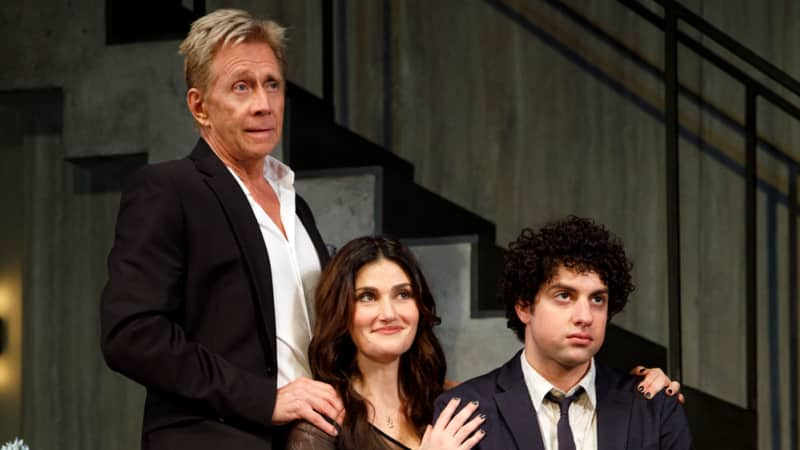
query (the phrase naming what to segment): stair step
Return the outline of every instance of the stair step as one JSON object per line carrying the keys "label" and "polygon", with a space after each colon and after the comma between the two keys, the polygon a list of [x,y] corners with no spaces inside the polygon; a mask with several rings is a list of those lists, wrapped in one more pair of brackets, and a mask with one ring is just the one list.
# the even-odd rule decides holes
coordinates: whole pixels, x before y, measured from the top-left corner
{"label": "stair step", "polygon": [[290,111],[291,108],[298,108],[302,109],[304,123],[310,120],[320,122],[327,122],[332,123],[335,119],[333,106],[302,87],[292,82],[287,80],[286,103],[287,114],[284,116],[291,116]]}
{"label": "stair step", "polygon": [[656,343],[610,323],[607,328],[604,345],[598,353],[597,358],[608,366],[627,372],[637,365],[642,365],[646,367],[658,367],[667,370],[667,352],[666,348]]}
{"label": "stair step", "polygon": [[287,94],[287,102],[283,138],[284,144],[283,159],[295,170],[314,170],[346,167],[379,166],[384,168],[387,178],[408,181],[413,180],[414,169],[412,164],[380,146],[334,123],[332,109],[324,102],[301,88],[290,84]]}
{"label": "stair step", "polygon": [[292,125],[284,139],[287,143],[284,147],[284,161],[287,161],[294,170],[314,170],[346,167],[377,166],[383,167],[389,177],[402,181],[408,182],[413,180],[414,169],[412,165],[398,156],[367,140],[335,124],[318,127],[306,125]]}
{"label": "stair step", "polygon": [[448,363],[447,377],[452,380],[463,381],[491,370],[508,360],[522,345],[505,325],[505,317],[493,317],[474,318],[470,311],[476,310],[479,295],[477,286],[480,279],[477,273],[478,251],[478,235],[466,235],[423,239],[409,239],[403,240],[417,256],[436,301],[437,313],[442,319],[442,324],[435,329],[443,347]]}
{"label": "stair step", "polygon": [[446,236],[468,234],[479,234],[493,242],[495,238],[495,229],[494,224],[446,199],[416,184],[409,183],[402,185],[385,185],[386,202],[384,227],[385,233],[406,237],[421,237]]}
{"label": "stair step", "polygon": [[755,411],[743,408],[688,386],[681,386],[686,399],[685,409],[693,435],[695,449],[757,450],[757,415]]}
{"label": "stair step", "polygon": [[295,190],[306,200],[314,214],[317,225],[325,242],[339,248],[353,238],[380,233],[382,228],[381,196],[382,184],[382,168],[374,167],[363,167],[296,172]]}
{"label": "stair step", "polygon": [[[500,250],[494,246],[495,230],[492,223],[428,190],[410,182],[389,182],[386,178],[386,170],[380,166],[361,166],[336,169],[302,170],[297,171],[297,190],[311,206],[324,237],[336,244],[342,244],[351,238],[365,234],[384,233],[403,238],[421,238],[473,234],[480,235],[483,250],[492,257],[491,262],[499,261]],[[352,223],[373,225],[354,227]]]}

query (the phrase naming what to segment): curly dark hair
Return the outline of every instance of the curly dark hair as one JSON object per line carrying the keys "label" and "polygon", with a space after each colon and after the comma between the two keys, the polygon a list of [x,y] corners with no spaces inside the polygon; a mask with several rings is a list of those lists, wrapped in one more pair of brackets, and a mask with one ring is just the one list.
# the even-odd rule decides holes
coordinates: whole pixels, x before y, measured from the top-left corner
{"label": "curly dark hair", "polygon": [[544,226],[537,232],[525,227],[516,240],[510,243],[505,255],[504,268],[499,281],[498,299],[504,305],[508,328],[512,329],[520,340],[524,341],[525,326],[519,319],[515,310],[515,304],[531,305],[541,286],[552,280],[561,266],[580,272],[596,272],[608,288],[609,296],[608,314],[609,318],[623,309],[634,287],[631,276],[632,264],[626,257],[621,241],[603,226],[595,223],[592,219],[569,216],[567,218]]}
{"label": "curly dark hair", "polygon": [[349,333],[356,302],[355,280],[361,267],[384,258],[395,263],[408,275],[419,312],[419,320],[415,337],[411,347],[400,358],[399,376],[400,394],[405,407],[405,415],[421,436],[432,419],[434,399],[442,393],[446,366],[444,354],[432,327],[441,323],[436,314],[434,299],[418,263],[410,250],[396,239],[384,236],[368,236],[352,240],[339,250],[323,272],[316,291],[315,304],[318,318],[309,348],[310,367],[315,378],[332,385],[343,400],[346,412],[339,439],[339,448],[351,449],[364,448],[386,448],[385,444],[371,429],[368,419],[368,402],[353,388],[353,381],[361,376],[356,359],[357,349]]}

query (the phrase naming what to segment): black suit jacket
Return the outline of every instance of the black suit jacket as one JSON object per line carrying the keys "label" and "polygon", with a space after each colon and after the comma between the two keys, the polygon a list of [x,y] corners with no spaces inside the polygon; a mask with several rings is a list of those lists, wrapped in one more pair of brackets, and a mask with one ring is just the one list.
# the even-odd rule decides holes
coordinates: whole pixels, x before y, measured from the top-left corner
{"label": "black suit jacket", "polygon": [[[676,399],[659,393],[651,400],[646,400],[635,391],[639,379],[597,363],[596,376],[598,450],[645,450],[668,449],[683,450],[692,448],[691,438],[685,413]],[[480,401],[479,412],[488,416],[482,427],[487,433],[476,448],[504,450],[519,449],[544,449],[536,414],[524,380],[519,352],[514,357],[501,367],[483,375],[465,382],[437,398],[434,412],[436,419],[451,397],[461,397],[462,403],[475,400]]]}
{"label": "black suit jacket", "polygon": [[[279,430],[269,426],[275,403],[277,366],[273,292],[269,258],[257,221],[240,186],[202,138],[188,158],[144,167],[131,176],[121,199],[114,244],[108,259],[108,281],[101,297],[101,346],[108,366],[148,388],[143,421],[142,448],[245,449],[269,449]],[[322,266],[329,258],[308,205],[298,195],[295,210],[314,243]]]}

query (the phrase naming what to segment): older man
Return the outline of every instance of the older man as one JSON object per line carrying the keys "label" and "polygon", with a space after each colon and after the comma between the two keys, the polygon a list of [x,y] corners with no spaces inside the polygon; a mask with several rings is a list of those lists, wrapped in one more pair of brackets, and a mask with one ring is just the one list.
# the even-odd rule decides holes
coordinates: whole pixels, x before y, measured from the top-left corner
{"label": "older man", "polygon": [[188,106],[201,136],[188,158],[145,167],[132,176],[122,196],[114,244],[108,260],[109,278],[102,296],[102,350],[109,367],[147,387],[143,425],[142,449],[267,449],[279,446],[282,425],[301,417],[333,435],[336,429],[320,415],[336,418],[342,413],[342,402],[329,385],[311,380],[306,352],[313,318],[308,306],[320,271],[328,257],[308,205],[294,192],[292,170],[269,155],[281,139],[286,83],[284,29],[273,22],[257,20],[241,10],[219,10],[196,21],[179,49],[185,56]]}

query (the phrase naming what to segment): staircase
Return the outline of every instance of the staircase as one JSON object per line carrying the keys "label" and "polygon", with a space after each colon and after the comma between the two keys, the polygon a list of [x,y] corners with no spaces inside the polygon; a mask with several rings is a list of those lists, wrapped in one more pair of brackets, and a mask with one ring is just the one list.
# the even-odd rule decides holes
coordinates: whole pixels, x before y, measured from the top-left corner
{"label": "staircase", "polygon": [[[470,240],[482,256],[477,260],[476,301],[484,301],[471,306],[474,312],[495,309],[493,294],[496,283],[496,269],[502,252],[495,244],[495,224],[414,183],[414,166],[385,149],[336,124],[331,109],[326,103],[296,85],[288,86],[284,138],[284,158],[298,174],[298,178],[310,177],[327,179],[327,183],[347,182],[342,179],[349,177],[353,191],[347,194],[355,197],[339,198],[337,202],[346,202],[353,212],[362,216],[361,223],[371,223],[372,227],[349,230],[333,220],[318,220],[325,236],[337,237],[331,244],[339,246],[351,238],[368,233],[383,233],[406,239],[421,239],[460,236]],[[328,197],[330,190],[322,188],[321,199],[312,194],[307,199],[317,214],[341,216],[341,203],[331,202]],[[369,199],[365,202],[356,202],[356,198]],[[363,180],[367,184],[358,184],[357,179]]]}
{"label": "staircase", "polygon": [[[394,235],[408,244],[419,258],[437,302],[438,314],[444,319],[437,331],[448,360],[448,379],[465,380],[491,370],[509,359],[522,345],[510,330],[506,329],[503,311],[494,298],[503,251],[495,245],[495,224],[414,183],[414,166],[387,150],[336,124],[329,104],[291,83],[288,88],[283,157],[297,173],[297,190],[310,204],[326,242],[338,247],[356,236],[380,233]],[[756,414],[684,385],[682,389],[687,399],[686,409],[697,449],[756,449]],[[610,365],[626,371],[639,364],[651,367],[667,367],[667,352],[664,347],[613,325],[609,325],[605,345],[597,357]]]}

